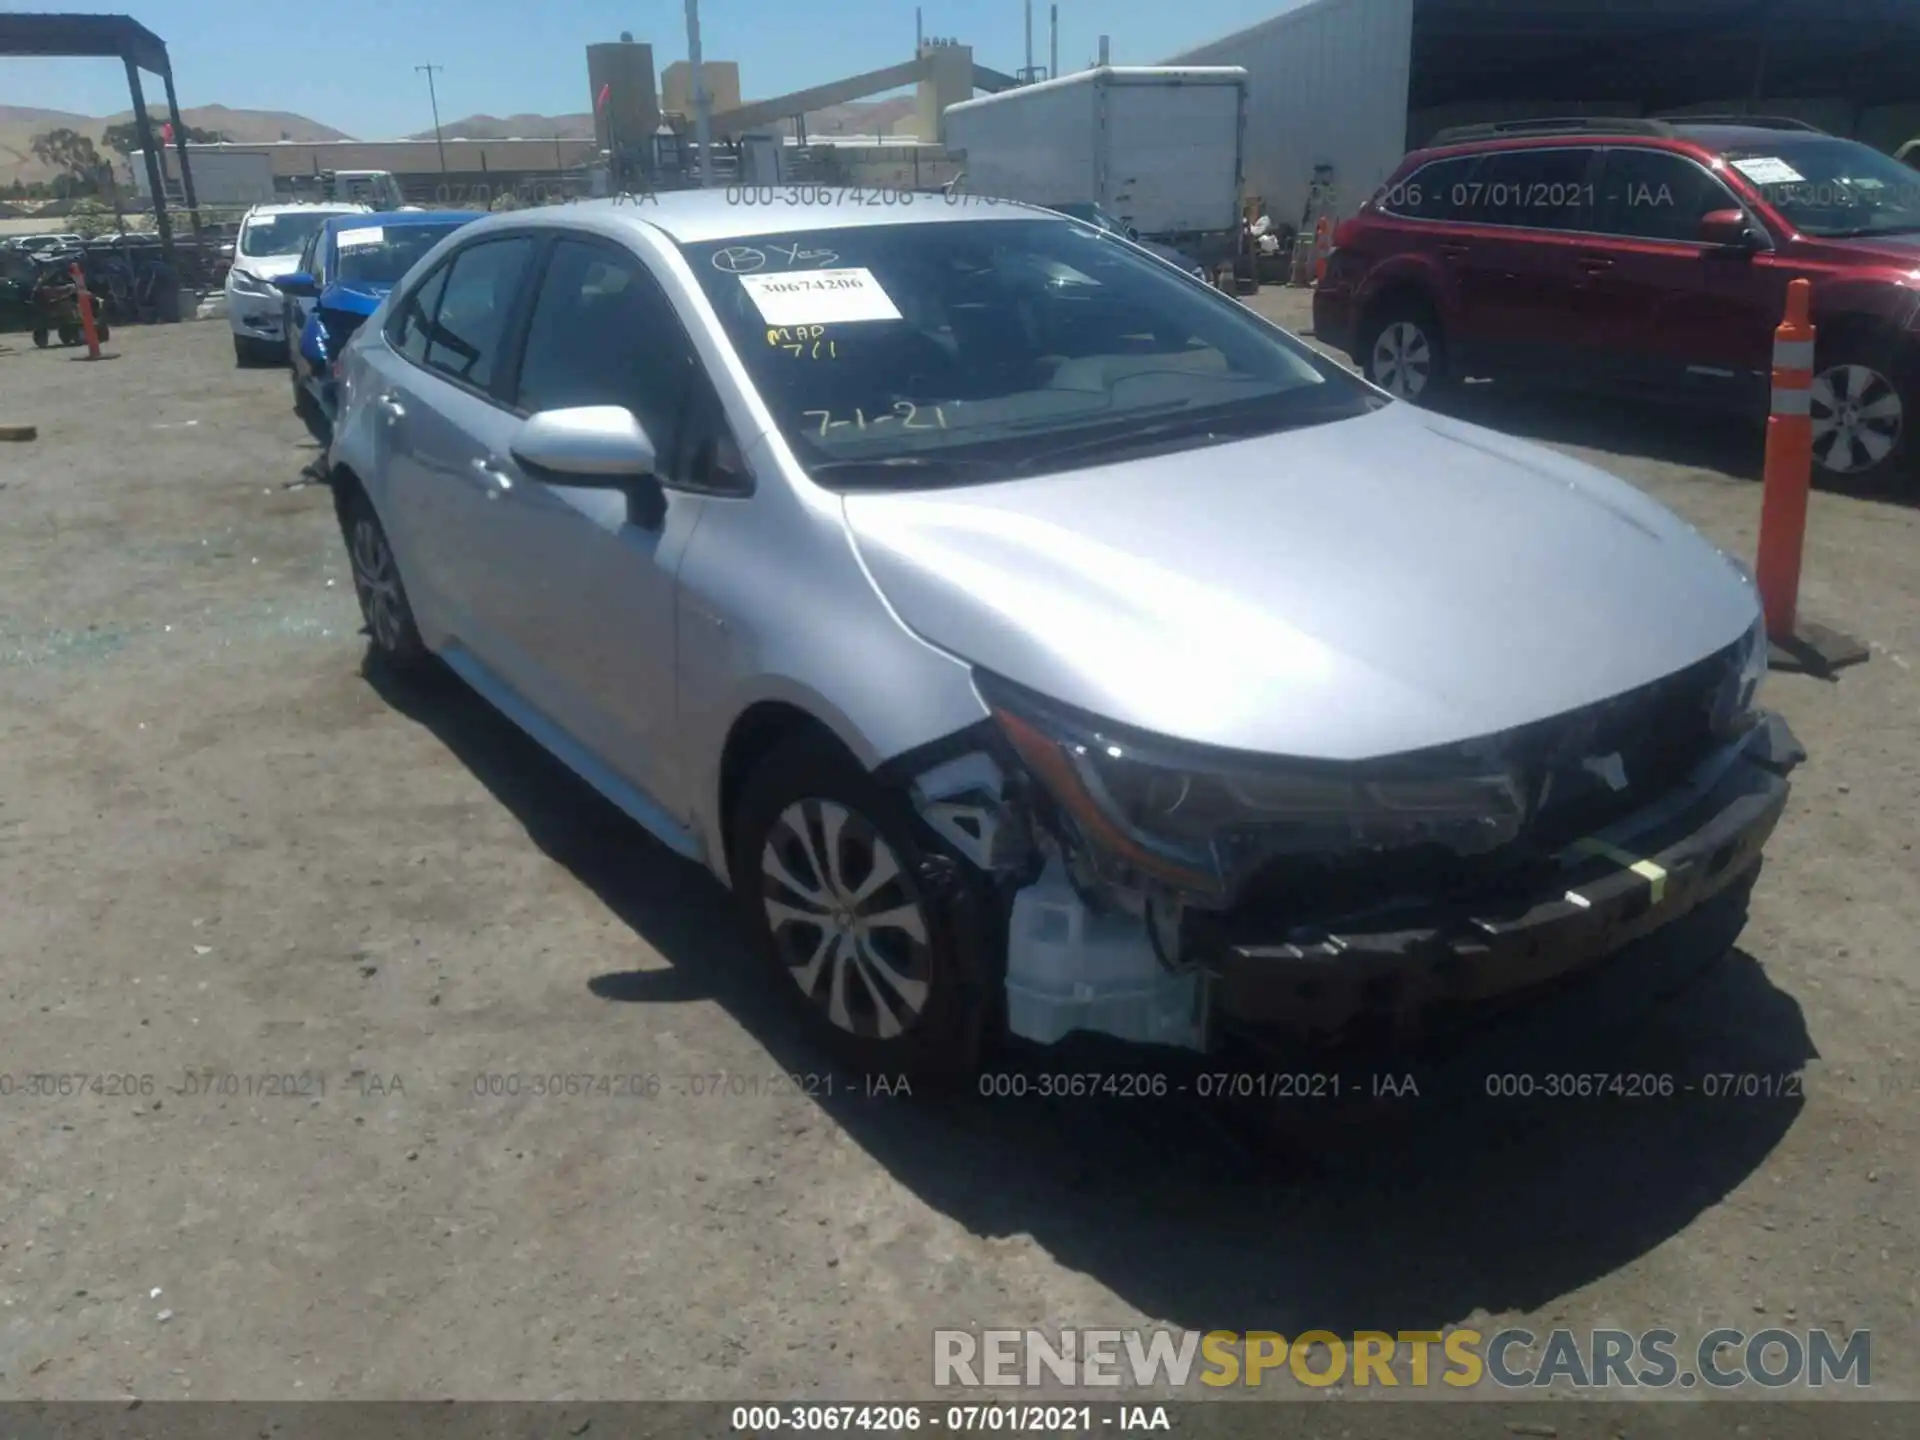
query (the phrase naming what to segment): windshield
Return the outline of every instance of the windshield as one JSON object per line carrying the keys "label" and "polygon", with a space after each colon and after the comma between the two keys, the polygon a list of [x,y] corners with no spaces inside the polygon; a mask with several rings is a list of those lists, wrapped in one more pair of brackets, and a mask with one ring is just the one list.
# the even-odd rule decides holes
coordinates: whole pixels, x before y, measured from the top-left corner
{"label": "windshield", "polygon": [[377,225],[340,228],[335,238],[338,255],[335,278],[338,282],[395,285],[434,245],[465,221],[440,224],[415,224],[383,228]]}
{"label": "windshield", "polygon": [[335,212],[293,213],[257,218],[246,224],[240,238],[239,249],[242,254],[253,257],[277,256],[298,254],[308,240]]}
{"label": "windshield", "polygon": [[1230,299],[1097,231],[1064,221],[1020,219],[877,225],[683,246],[734,346],[797,457],[823,484],[912,486],[995,478],[1210,443],[1361,414],[1380,403],[1374,392]]}
{"label": "windshield", "polygon": [[1801,233],[1818,237],[1841,237],[1920,232],[1920,178],[1914,170],[1862,143],[1832,138],[1783,135],[1779,140],[1726,152],[1725,160]]}

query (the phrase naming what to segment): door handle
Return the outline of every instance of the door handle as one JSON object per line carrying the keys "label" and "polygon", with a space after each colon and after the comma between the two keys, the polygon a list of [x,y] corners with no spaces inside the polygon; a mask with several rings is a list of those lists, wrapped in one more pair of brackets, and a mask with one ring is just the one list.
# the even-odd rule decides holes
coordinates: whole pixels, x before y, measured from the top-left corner
{"label": "door handle", "polygon": [[1463,244],[1455,243],[1447,243],[1440,246],[1440,252],[1444,257],[1452,259],[1464,258],[1469,252],[1469,247]]}
{"label": "door handle", "polygon": [[470,468],[489,489],[492,494],[512,489],[512,479],[492,457],[476,458],[470,462]]}
{"label": "door handle", "polygon": [[376,403],[383,414],[391,421],[397,421],[405,416],[405,408],[390,395],[383,395],[378,397]]}
{"label": "door handle", "polygon": [[1578,262],[1579,267],[1584,271],[1590,274],[1597,274],[1612,268],[1614,262],[1608,258],[1600,256],[1580,256]]}

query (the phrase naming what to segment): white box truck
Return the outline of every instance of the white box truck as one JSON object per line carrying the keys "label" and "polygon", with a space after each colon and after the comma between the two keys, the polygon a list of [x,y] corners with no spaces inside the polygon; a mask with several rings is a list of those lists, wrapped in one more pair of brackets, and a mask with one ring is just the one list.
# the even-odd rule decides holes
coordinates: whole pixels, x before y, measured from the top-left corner
{"label": "white box truck", "polygon": [[1238,66],[1128,67],[1102,66],[949,106],[944,113],[943,141],[961,168],[957,191],[1044,205],[1091,202],[1135,228],[1141,236],[1202,253],[1226,254],[1239,248],[1247,72]]}
{"label": "white box truck", "polygon": [[[233,148],[223,145],[188,144],[188,154],[197,205],[210,208],[242,208],[275,201],[273,157],[265,151]],[[183,204],[185,196],[181,182],[179,158],[172,145],[160,150],[164,180],[170,204]],[[152,203],[144,151],[134,151],[129,162],[136,191],[144,202]]]}

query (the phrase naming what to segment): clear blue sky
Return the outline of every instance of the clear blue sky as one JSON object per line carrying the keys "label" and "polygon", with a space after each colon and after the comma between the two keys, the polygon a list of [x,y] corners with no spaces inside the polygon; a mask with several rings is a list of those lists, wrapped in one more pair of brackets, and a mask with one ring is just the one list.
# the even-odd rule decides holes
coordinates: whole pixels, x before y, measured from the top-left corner
{"label": "clear blue sky", "polygon": [[[686,35],[682,0],[318,0],[312,5],[259,4],[257,0],[178,0],[162,8],[130,0],[71,5],[55,0],[0,0],[0,11],[86,10],[130,13],[168,43],[183,106],[211,103],[296,112],[361,138],[382,138],[431,128],[425,80],[411,67],[430,61],[446,67],[436,78],[443,120],[475,113],[567,113],[588,109],[584,46],[616,39],[623,28],[653,46],[658,67],[686,57]],[[915,7],[910,0],[701,0],[702,46],[707,57],[737,61],[746,98],[763,98],[912,58]],[[1293,0],[1067,0],[1060,4],[1060,68],[1077,69],[1094,59],[1099,33],[1109,34],[1114,63],[1149,64],[1292,7]],[[118,61],[0,59],[0,103],[101,115],[128,108],[127,91]],[[950,36],[972,45],[979,63],[1010,71],[1024,64],[1023,0],[924,0],[926,34]],[[1048,4],[1034,0],[1034,63],[1047,62]]]}

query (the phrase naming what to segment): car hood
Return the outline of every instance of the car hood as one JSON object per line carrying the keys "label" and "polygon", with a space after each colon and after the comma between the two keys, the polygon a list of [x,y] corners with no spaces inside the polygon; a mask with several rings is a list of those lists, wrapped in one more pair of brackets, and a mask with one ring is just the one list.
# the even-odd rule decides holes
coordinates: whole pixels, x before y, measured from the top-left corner
{"label": "car hood", "polygon": [[903,623],[937,647],[1061,702],[1143,730],[1200,743],[1271,754],[1353,760],[1458,742],[1566,713],[1675,672],[1741,639],[1759,616],[1753,585],[1692,528],[1624,482],[1559,454],[1399,403],[1360,418],[1260,438],[1033,479],[933,491],[850,493],[843,510],[867,571]]}
{"label": "car hood", "polygon": [[319,303],[322,308],[359,316],[363,318],[372,314],[392,289],[392,284],[384,282],[353,281],[330,284],[321,294]]}
{"label": "car hood", "polygon": [[1902,233],[1873,236],[1863,236],[1826,239],[1818,243],[1832,246],[1845,255],[1880,260],[1897,265],[1912,266],[1920,264],[1920,233]]}
{"label": "car hood", "polygon": [[233,261],[232,268],[269,281],[297,272],[300,256],[296,254],[262,256],[236,255]]}

